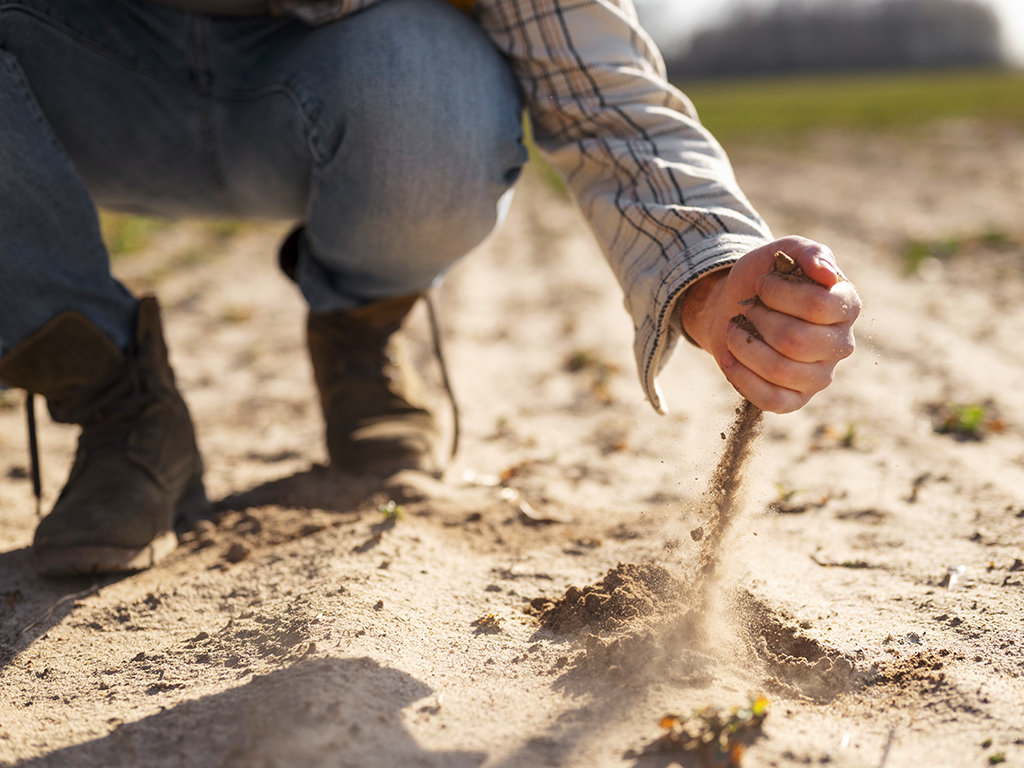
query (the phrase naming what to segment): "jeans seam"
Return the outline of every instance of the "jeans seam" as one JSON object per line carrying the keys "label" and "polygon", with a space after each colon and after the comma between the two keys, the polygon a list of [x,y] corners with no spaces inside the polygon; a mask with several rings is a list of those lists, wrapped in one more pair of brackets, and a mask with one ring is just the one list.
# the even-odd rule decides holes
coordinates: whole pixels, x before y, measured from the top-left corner
{"label": "jeans seam", "polygon": [[28,80],[16,57],[1,48],[0,51],[8,55],[0,58],[0,63],[9,68],[24,85],[20,95],[28,101],[33,118],[39,125],[48,139],[63,157],[68,158],[67,151],[46,119],[42,109],[28,85]]}
{"label": "jeans seam", "polygon": [[188,20],[186,43],[186,55],[193,72],[192,86],[196,92],[198,105],[199,131],[203,161],[216,197],[225,211],[232,215],[236,215],[234,204],[227,192],[223,171],[217,154],[216,133],[211,106],[212,98],[208,88],[211,79],[208,50],[208,21],[204,18],[193,15]]}
{"label": "jeans seam", "polygon": [[215,98],[234,101],[257,101],[271,95],[282,95],[289,100],[299,114],[303,124],[308,148],[314,161],[319,165],[326,163],[328,159],[321,156],[316,147],[313,138],[316,121],[296,91],[287,85],[278,83],[249,92],[242,92],[216,86],[207,86],[204,91]]}

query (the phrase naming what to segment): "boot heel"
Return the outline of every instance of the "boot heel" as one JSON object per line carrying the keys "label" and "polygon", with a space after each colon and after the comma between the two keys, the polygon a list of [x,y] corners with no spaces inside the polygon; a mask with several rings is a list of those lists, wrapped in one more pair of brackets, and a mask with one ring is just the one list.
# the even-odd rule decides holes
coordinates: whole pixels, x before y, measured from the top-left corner
{"label": "boot heel", "polygon": [[177,505],[175,511],[174,525],[177,532],[182,533],[192,530],[199,521],[212,518],[213,505],[208,501],[202,479],[201,469],[197,471],[190,480]]}

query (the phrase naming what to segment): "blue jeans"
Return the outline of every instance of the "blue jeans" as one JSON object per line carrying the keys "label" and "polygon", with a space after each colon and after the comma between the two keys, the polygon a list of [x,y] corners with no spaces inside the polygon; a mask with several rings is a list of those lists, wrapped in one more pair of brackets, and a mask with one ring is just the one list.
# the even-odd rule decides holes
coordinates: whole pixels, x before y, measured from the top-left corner
{"label": "blue jeans", "polygon": [[124,350],[132,339],[136,301],[110,273],[109,259],[100,237],[94,205],[169,216],[204,215],[288,219],[304,224],[296,276],[313,313],[326,313],[355,307],[379,298],[422,291],[499,224],[526,155],[521,139],[521,95],[508,65],[472,20],[440,0],[388,0],[347,18],[316,28],[283,17],[215,18],[181,12],[139,0],[0,0],[0,351],[8,351],[57,314],[80,310]]}

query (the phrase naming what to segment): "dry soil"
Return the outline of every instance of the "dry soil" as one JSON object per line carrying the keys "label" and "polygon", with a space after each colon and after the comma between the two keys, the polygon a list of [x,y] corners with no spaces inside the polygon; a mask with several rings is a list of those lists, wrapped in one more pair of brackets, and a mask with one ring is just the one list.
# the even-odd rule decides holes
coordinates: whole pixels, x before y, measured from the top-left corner
{"label": "dry soil", "polygon": [[[229,237],[193,221],[160,232],[144,253],[118,260],[115,270],[137,289],[155,289],[164,305],[173,361],[196,422],[218,518],[184,537],[180,549],[152,570],[129,576],[46,581],[32,574],[29,551],[35,520],[20,399],[7,394],[0,414],[0,764],[25,766],[637,766],[696,765],[694,755],[644,752],[661,734],[661,716],[711,705],[728,710],[763,692],[772,703],[762,733],[742,759],[746,766],[947,766],[1024,765],[1024,308],[1024,133],[971,123],[943,123],[902,135],[819,134],[786,146],[731,146],[740,182],[779,235],[795,231],[828,242],[865,299],[857,353],[839,367],[835,384],[795,415],[768,416],[750,461],[745,504],[720,549],[713,616],[696,622],[691,577],[700,555],[701,503],[739,400],[704,354],[683,345],[662,377],[671,415],[659,418],[643,400],[632,369],[629,322],[610,273],[571,203],[535,175],[526,177],[507,227],[454,270],[438,295],[448,356],[463,417],[463,446],[441,480],[405,472],[381,484],[325,472],[320,420],[302,343],[303,301],[273,266],[283,227],[254,224]],[[53,503],[73,454],[75,432],[41,419],[46,508]],[[958,254],[905,276],[902,255],[912,239],[959,242]],[[960,404],[986,407],[980,433],[936,432]],[[422,361],[431,360],[422,312],[412,323]],[[399,519],[378,511],[392,501],[403,509]]]}

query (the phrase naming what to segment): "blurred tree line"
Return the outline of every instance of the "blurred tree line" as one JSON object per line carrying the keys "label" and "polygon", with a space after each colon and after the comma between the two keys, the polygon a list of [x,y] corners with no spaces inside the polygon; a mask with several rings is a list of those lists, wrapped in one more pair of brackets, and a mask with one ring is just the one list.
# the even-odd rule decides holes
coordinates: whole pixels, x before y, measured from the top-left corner
{"label": "blurred tree line", "polygon": [[671,78],[826,71],[844,71],[975,66],[998,66],[1006,63],[1001,46],[999,20],[991,9],[975,0],[880,0],[871,3],[811,2],[804,0],[784,0],[768,10],[745,8],[720,27],[695,34],[688,48],[667,62]]}

